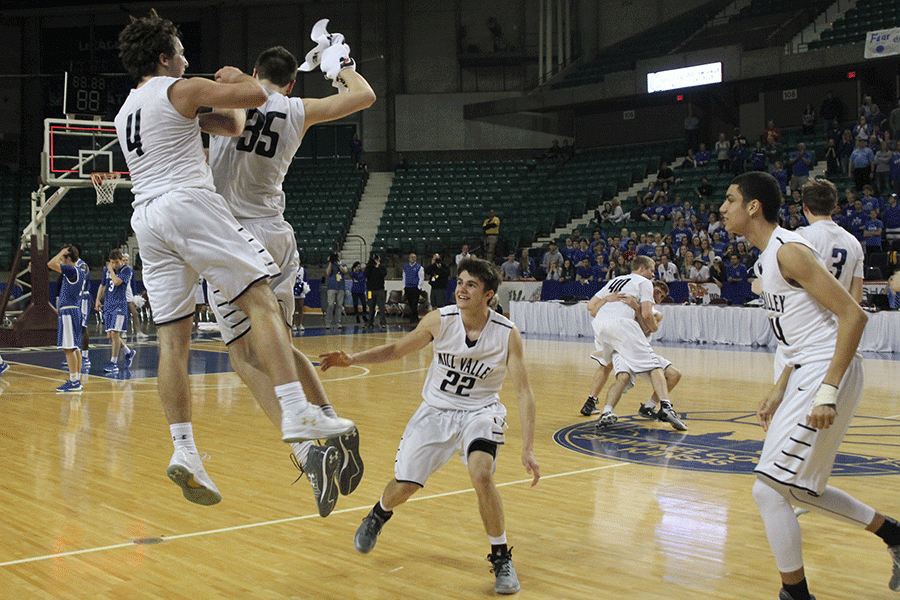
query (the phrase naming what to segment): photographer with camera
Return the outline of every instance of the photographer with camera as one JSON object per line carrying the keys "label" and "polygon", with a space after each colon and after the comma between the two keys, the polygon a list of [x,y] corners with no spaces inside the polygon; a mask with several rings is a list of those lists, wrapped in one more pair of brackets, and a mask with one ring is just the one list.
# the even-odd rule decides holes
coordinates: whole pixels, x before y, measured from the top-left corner
{"label": "photographer with camera", "polygon": [[326,329],[334,328],[338,329],[342,328],[342,313],[346,290],[345,277],[349,270],[340,260],[340,252],[330,254],[326,271],[326,289],[325,320]]}
{"label": "photographer with camera", "polygon": [[423,270],[431,287],[430,296],[431,309],[442,308],[445,304],[446,292],[450,275],[450,267],[444,264],[439,253],[434,254],[431,263]]}
{"label": "photographer with camera", "polygon": [[424,286],[425,276],[423,267],[417,263],[417,256],[414,252],[409,255],[408,263],[403,266],[402,277],[404,292],[404,298],[409,310],[409,319],[410,323],[418,323],[419,319],[418,310],[419,301],[424,291]]}
{"label": "photographer with camera", "polygon": [[382,262],[380,255],[376,253],[372,253],[368,262],[364,270],[367,286],[368,306],[368,320],[364,327],[369,328],[374,327],[376,305],[379,312],[381,327],[386,327],[386,297],[385,280],[387,273],[387,268]]}

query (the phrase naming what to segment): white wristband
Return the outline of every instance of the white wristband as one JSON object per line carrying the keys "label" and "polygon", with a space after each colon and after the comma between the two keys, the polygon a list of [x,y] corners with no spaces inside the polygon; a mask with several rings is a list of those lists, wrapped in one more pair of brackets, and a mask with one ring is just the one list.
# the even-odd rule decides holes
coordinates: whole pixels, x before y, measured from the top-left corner
{"label": "white wristband", "polygon": [[812,403],[811,410],[819,406],[828,405],[836,407],[836,403],[838,388],[832,385],[823,383],[817,391]]}

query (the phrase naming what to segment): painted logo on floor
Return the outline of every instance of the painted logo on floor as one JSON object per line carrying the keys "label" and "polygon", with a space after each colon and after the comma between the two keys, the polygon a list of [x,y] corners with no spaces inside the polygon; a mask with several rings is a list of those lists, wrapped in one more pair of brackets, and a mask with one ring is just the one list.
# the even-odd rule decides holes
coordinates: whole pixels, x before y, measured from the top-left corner
{"label": "painted logo on floor", "polygon": [[[561,446],[586,455],[648,465],[697,471],[752,474],[762,450],[764,434],[757,423],[755,413],[709,411],[689,413],[683,417],[689,431],[675,431],[664,423],[649,421],[639,417],[620,416],[617,423],[602,430],[596,429],[596,418],[561,429],[555,433],[554,440]],[[883,418],[856,416],[840,449],[832,474],[836,476],[900,475],[900,459],[889,456],[896,455],[895,441],[900,435],[900,422]]]}

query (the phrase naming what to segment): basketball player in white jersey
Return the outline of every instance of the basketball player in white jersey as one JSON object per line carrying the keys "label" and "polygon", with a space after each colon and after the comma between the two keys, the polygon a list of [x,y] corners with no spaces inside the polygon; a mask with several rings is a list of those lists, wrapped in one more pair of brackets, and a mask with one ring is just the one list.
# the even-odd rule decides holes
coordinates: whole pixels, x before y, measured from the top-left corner
{"label": "basketball player in white jersey", "polygon": [[831,219],[832,212],[838,201],[838,191],[833,183],[824,179],[814,179],[803,185],[801,189],[803,212],[810,225],[796,231],[810,242],[824,261],[826,267],[849,293],[857,303],[861,303],[863,295],[864,251],[858,239]]}
{"label": "basketball player in white jersey", "polygon": [[[267,102],[248,112],[243,133],[238,137],[212,136],[210,142],[210,162],[217,191],[225,198],[231,212],[242,226],[265,247],[278,264],[281,274],[268,280],[283,313],[283,323],[289,332],[293,318],[295,277],[299,270],[299,258],[294,230],[284,219],[285,199],[282,183],[307,129],[314,124],[334,120],[367,108],[375,101],[375,94],[350,60],[337,74],[344,91],[322,99],[289,97],[297,76],[297,59],[284,47],[273,47],[262,52],[255,63],[254,74],[268,94]],[[339,493],[349,494],[356,488],[363,474],[363,464],[358,452],[358,430],[354,430],[317,447],[310,441],[292,444],[297,463],[311,482],[320,516],[326,517],[333,509]],[[211,306],[230,355],[234,369],[254,394],[259,404],[277,427],[281,421],[281,409],[271,381],[251,350],[248,333],[250,324],[242,310],[230,304],[218,289],[210,288]],[[312,362],[295,347],[293,353],[306,395],[330,414],[334,414]],[[326,71],[334,51],[325,50],[322,65]],[[334,474],[340,468],[339,485],[335,485]],[[344,39],[338,33],[332,39]]]}
{"label": "basketball player in white jersey", "polygon": [[115,118],[116,131],[131,174],[134,212],[131,223],[137,237],[144,266],[144,278],[157,328],[160,349],[158,389],[173,439],[174,452],[167,473],[188,500],[205,506],[221,501],[221,494],[206,473],[193,438],[188,363],[194,305],[194,288],[199,274],[242,310],[254,325],[249,341],[274,386],[282,411],[282,441],[289,442],[335,437],[353,429],[353,422],[324,415],[321,408],[308,402],[299,379],[290,338],[284,327],[277,301],[267,281],[280,273],[268,251],[235,221],[223,197],[217,194],[201,139],[201,128],[211,134],[239,135],[244,127],[213,112],[199,115],[201,108],[248,109],[262,105],[269,96],[256,79],[230,66],[219,70],[214,81],[202,78],[182,79],[187,63],[177,26],[153,13],[148,17],[134,20],[119,35],[120,54],[124,66],[137,82]]}
{"label": "basketball player in white jersey", "polygon": [[[639,255],[632,260],[630,274],[617,277],[609,281],[588,303],[588,309],[592,316],[596,350],[591,356],[602,366],[611,365],[613,352],[618,353],[623,371],[638,374],[647,374],[660,404],[660,414],[675,427],[683,426],[671,406],[662,363],[651,347],[647,335],[658,330],[658,323],[652,314],[654,262],[651,258]],[[616,423],[617,417],[612,411],[625,389],[612,386],[607,395],[607,404],[597,422],[598,429]],[[638,311],[625,301],[606,302],[605,298],[614,292],[632,298],[640,306]]]}
{"label": "basketball player in white jersey", "polygon": [[535,486],[540,476],[539,466],[533,455],[535,403],[525,370],[522,339],[513,323],[488,306],[500,283],[499,270],[487,261],[471,258],[459,262],[455,304],[429,312],[416,328],[398,341],[351,355],[338,351],[320,356],[323,370],[336,366],[387,362],[420,350],[433,342],[433,357],[422,392],[423,402],[407,424],[396,455],[395,478],[388,483],[381,498],[365,518],[353,538],[356,549],[364,554],[371,551],[384,524],[393,514],[393,510],[424,486],[429,476],[457,454],[466,465],[478,499],[479,510],[492,548],[490,557],[495,575],[495,592],[503,594],[515,594],[520,587],[507,545],[503,507],[493,476],[497,450],[504,442],[506,408],[499,402],[499,392],[508,370],[516,390],[523,432],[521,459]]}
{"label": "basketball player in white jersey", "polygon": [[850,423],[863,390],[862,360],[856,350],[867,320],[859,305],[823,265],[811,243],[799,234],[777,226],[781,195],[779,185],[771,175],[763,172],[750,172],[734,178],[719,212],[727,231],[744,236],[762,252],[753,269],[761,282],[762,298],[778,343],[784,366],[771,392],[760,403],[756,417],[766,434],[753,492],[782,581],[779,600],[810,600],[803,564],[800,528],[792,503],[861,527],[883,538],[894,561],[890,588],[900,592],[900,524],[827,483],[838,449]]}

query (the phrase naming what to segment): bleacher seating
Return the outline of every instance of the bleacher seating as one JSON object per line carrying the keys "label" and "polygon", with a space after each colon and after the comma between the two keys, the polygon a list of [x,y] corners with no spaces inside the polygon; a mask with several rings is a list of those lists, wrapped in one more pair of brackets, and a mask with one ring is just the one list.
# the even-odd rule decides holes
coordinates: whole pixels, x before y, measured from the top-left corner
{"label": "bleacher seating", "polygon": [[813,41],[808,44],[808,49],[813,50],[841,45],[861,43],[865,41],[866,33],[870,31],[891,28],[900,26],[900,0],[859,0],[854,7],[846,11],[842,18],[835,20],[831,27],[822,32],[819,40]]}

